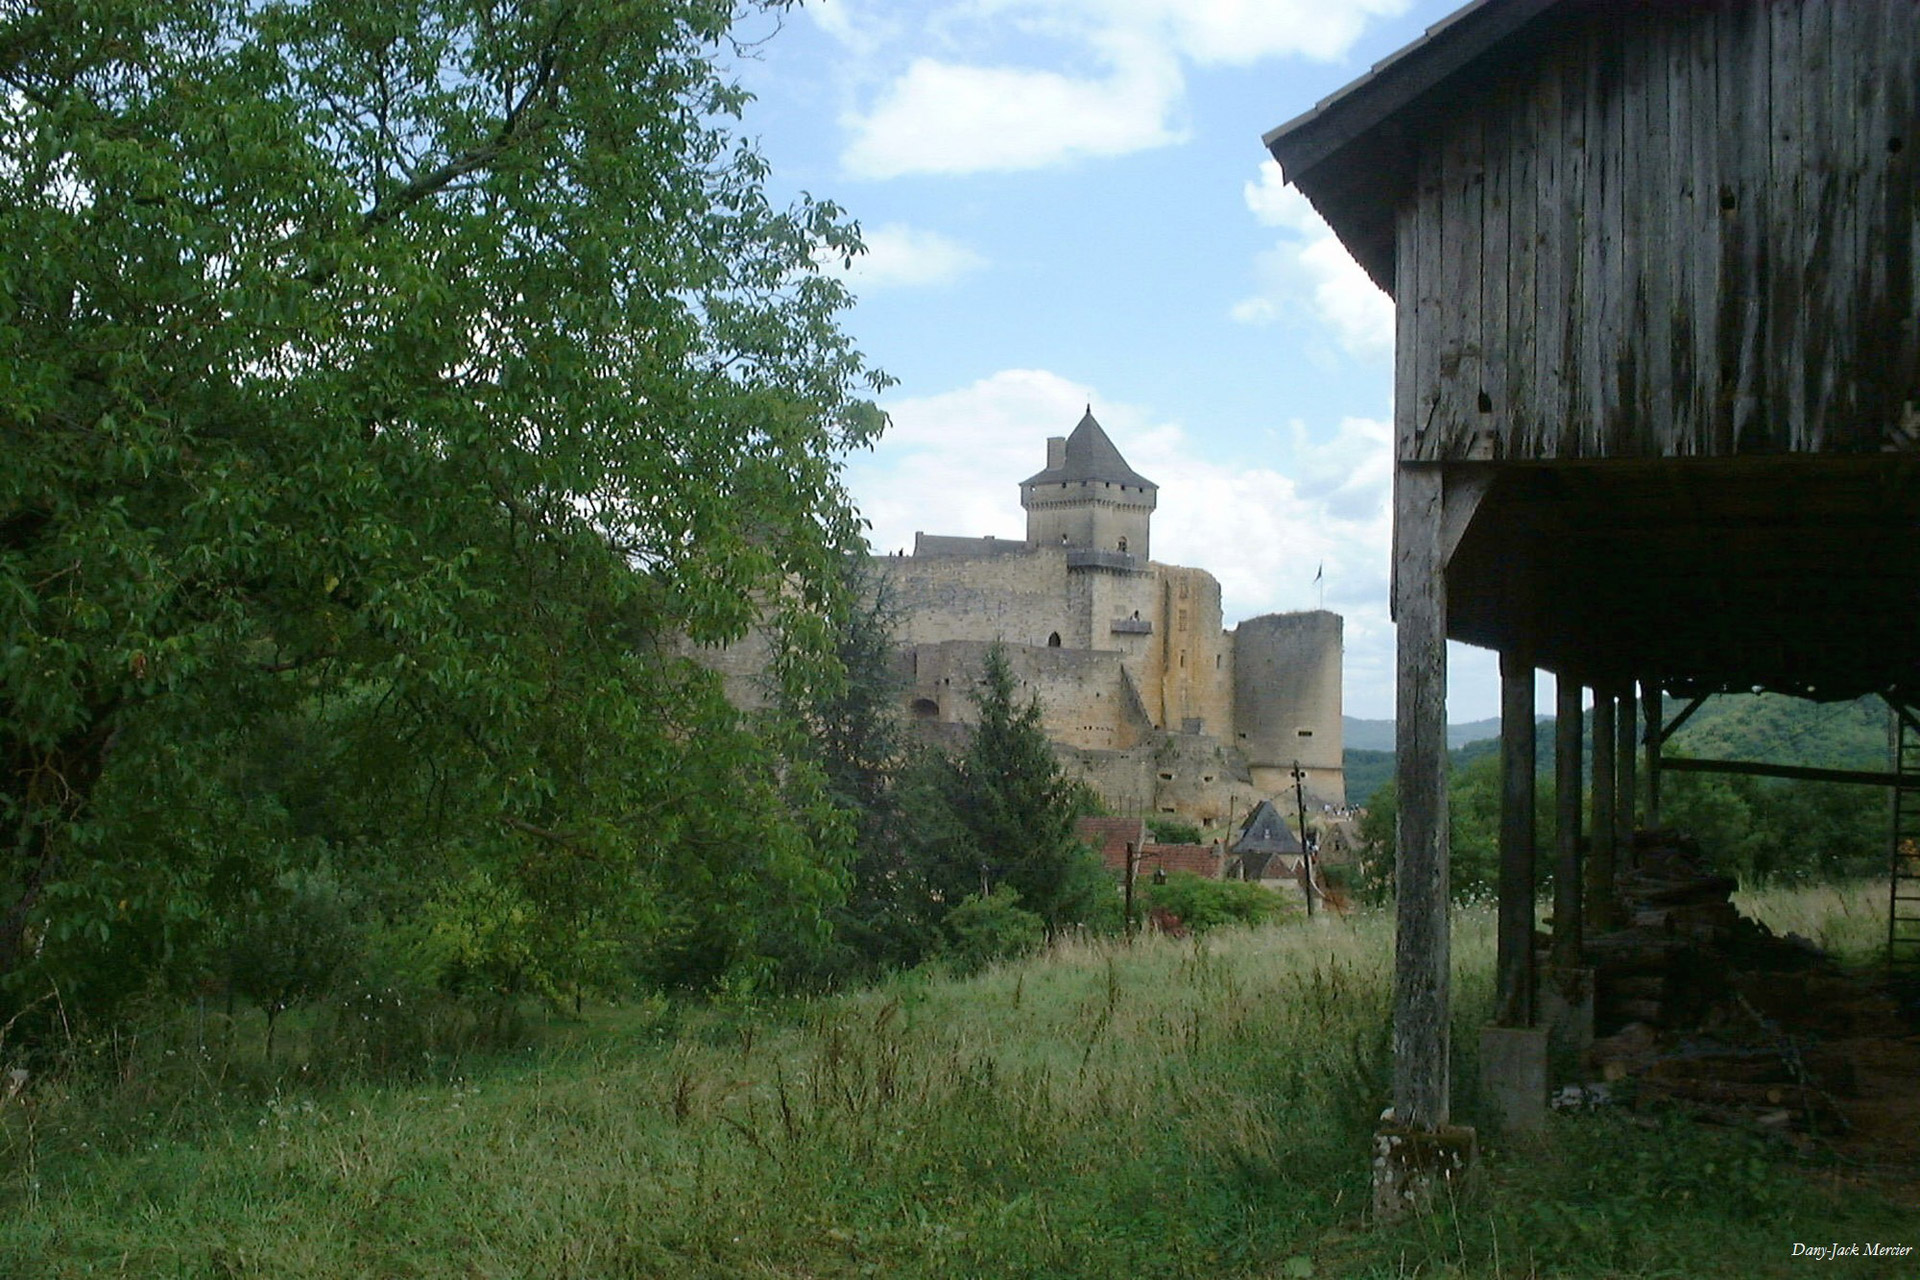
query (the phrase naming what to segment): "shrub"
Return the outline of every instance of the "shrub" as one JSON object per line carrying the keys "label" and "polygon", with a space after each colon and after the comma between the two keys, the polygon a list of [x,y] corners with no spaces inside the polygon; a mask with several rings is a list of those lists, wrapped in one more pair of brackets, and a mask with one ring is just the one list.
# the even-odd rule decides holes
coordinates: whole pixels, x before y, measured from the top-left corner
{"label": "shrub", "polygon": [[1164,817],[1148,818],[1147,824],[1150,835],[1155,842],[1170,844],[1203,844],[1203,833],[1197,825],[1179,818]]}
{"label": "shrub", "polygon": [[964,974],[976,973],[996,961],[1018,957],[1037,951],[1045,939],[1045,923],[1040,916],[1019,906],[1020,896],[1011,886],[1001,886],[985,897],[970,894],[944,920],[945,945],[941,953],[955,971]]}
{"label": "shrub", "polygon": [[1186,927],[1197,934],[1223,924],[1254,925],[1275,919],[1288,913],[1290,905],[1281,894],[1257,884],[1240,881],[1215,881],[1187,872],[1173,872],[1164,884],[1148,884],[1140,896],[1148,910],[1163,910],[1179,918]]}

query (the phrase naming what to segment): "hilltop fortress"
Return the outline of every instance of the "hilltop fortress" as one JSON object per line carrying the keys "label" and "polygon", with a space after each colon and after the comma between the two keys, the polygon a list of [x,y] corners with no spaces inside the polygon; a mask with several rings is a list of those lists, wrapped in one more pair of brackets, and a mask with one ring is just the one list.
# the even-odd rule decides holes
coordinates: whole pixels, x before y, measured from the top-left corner
{"label": "hilltop fortress", "polygon": [[[1091,783],[1116,812],[1176,815],[1210,825],[1242,818],[1261,798],[1292,797],[1292,769],[1301,766],[1310,805],[1345,803],[1342,751],[1342,618],[1325,610],[1264,615],[1223,630],[1220,585],[1207,571],[1153,562],[1150,524],[1159,487],[1131,469],[1089,410],[1069,437],[1048,439],[1045,468],[1019,485],[1028,528],[1024,540],[918,534],[911,554],[876,557],[871,563],[899,617],[900,659],[910,714],[930,737],[959,737],[976,713],[971,697],[988,645],[999,640],[1025,693],[1038,696],[1047,732],[1068,767]],[[1232,512],[1221,512],[1222,536],[1232,536]]]}

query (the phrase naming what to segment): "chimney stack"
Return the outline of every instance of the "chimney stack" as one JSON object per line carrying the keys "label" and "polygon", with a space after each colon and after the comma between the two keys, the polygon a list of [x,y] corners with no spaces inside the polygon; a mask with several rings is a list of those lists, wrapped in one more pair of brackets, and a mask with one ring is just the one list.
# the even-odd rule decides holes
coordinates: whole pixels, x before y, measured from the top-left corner
{"label": "chimney stack", "polygon": [[1058,470],[1064,467],[1066,447],[1066,437],[1049,437],[1047,441],[1046,470]]}

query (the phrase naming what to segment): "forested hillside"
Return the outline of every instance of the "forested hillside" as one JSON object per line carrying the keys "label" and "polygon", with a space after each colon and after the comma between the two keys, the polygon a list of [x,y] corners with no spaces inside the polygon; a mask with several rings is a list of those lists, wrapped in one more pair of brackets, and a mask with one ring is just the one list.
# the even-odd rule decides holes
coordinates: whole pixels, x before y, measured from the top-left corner
{"label": "forested hillside", "polygon": [[[1743,776],[1667,773],[1663,785],[1663,823],[1692,832],[1721,867],[1752,881],[1875,873],[1885,865],[1885,790],[1861,785],[1774,780]],[[1667,753],[1705,759],[1744,760],[1838,768],[1885,769],[1889,713],[1878,698],[1822,705],[1779,695],[1724,695],[1707,699],[1666,745]],[[1456,746],[1450,753],[1450,811],[1453,832],[1454,884],[1463,894],[1492,888],[1498,813],[1499,742],[1495,736]],[[1392,752],[1347,750],[1349,800],[1374,809],[1366,829],[1377,850],[1392,848]],[[1541,717],[1535,729],[1542,829],[1550,829],[1556,721]],[[1669,724],[1687,704],[1669,700],[1664,711]],[[1377,881],[1387,874],[1382,853],[1372,868]],[[1591,721],[1588,717],[1583,752],[1591,759]]]}

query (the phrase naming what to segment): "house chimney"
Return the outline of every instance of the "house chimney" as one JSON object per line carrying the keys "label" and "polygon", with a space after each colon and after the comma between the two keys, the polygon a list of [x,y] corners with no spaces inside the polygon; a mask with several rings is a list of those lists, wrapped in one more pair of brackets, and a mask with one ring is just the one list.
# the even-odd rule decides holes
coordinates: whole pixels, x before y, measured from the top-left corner
{"label": "house chimney", "polygon": [[1058,470],[1064,467],[1066,444],[1066,437],[1048,437],[1047,442],[1046,470]]}

